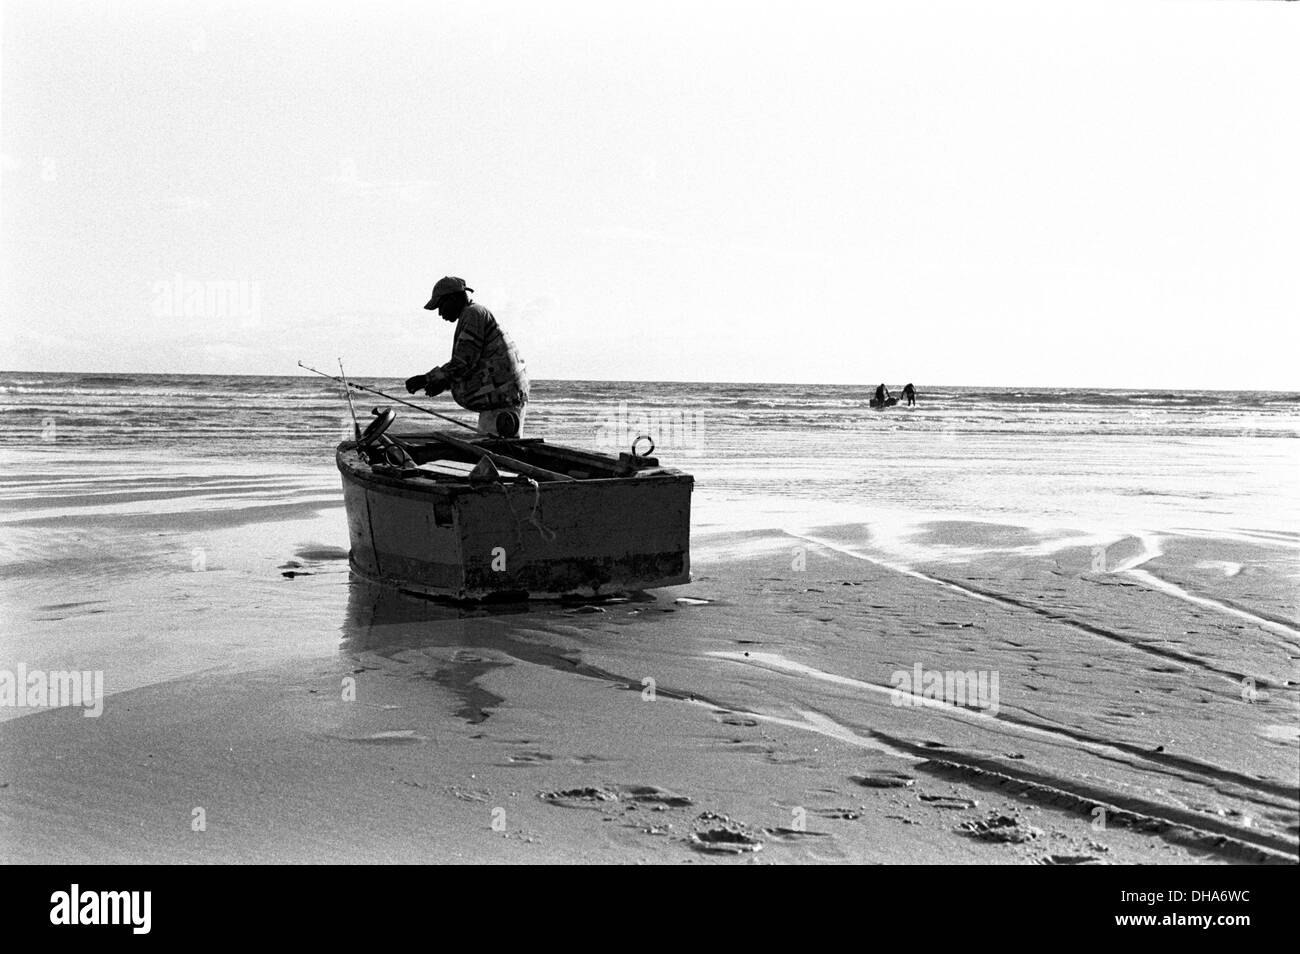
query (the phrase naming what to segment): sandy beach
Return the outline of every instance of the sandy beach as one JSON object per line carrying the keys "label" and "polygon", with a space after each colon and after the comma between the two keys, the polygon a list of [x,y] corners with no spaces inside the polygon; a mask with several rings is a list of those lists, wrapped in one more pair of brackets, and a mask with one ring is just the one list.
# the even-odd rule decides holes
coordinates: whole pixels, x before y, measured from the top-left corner
{"label": "sandy beach", "polygon": [[[107,697],[96,719],[77,707],[0,710],[0,853],[8,863],[256,862],[1045,863],[1295,863],[1298,853],[1296,535],[1283,531],[1111,535],[975,519],[843,523],[720,529],[706,487],[694,539],[692,584],[590,605],[449,606],[375,587],[349,576],[337,478],[327,470],[220,465],[220,476],[176,464],[146,481],[132,464],[88,484],[74,454],[7,486],[5,656],[32,669],[100,669]],[[973,675],[964,705],[925,696],[926,673]],[[48,481],[62,481],[58,506],[49,499]]]}

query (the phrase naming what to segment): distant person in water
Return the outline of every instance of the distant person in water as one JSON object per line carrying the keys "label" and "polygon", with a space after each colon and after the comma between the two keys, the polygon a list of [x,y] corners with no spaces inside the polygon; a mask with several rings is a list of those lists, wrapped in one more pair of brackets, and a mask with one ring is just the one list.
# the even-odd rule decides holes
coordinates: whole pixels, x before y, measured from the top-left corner
{"label": "distant person in water", "polygon": [[877,406],[883,407],[889,397],[893,397],[883,383],[876,388],[874,400]]}
{"label": "distant person in water", "polygon": [[912,383],[907,383],[902,390],[902,395],[907,401],[908,406],[913,406],[915,403],[915,390]]}

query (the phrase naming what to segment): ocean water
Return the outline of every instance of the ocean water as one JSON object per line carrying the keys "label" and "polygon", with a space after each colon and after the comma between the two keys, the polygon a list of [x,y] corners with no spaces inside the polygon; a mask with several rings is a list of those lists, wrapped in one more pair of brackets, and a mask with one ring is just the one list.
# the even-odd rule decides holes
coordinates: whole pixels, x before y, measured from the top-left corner
{"label": "ocean water", "polygon": [[[949,517],[1101,530],[1300,531],[1300,393],[920,387],[917,406],[874,410],[866,406],[874,386],[537,381],[529,408],[526,433],[555,442],[616,452],[640,434],[651,436],[661,461],[696,475],[696,529],[791,526],[850,521],[902,524]],[[352,432],[348,408],[339,384],[306,373],[284,376],[140,375],[0,372],[0,412],[7,474],[0,489],[3,504],[57,508],[61,499],[117,491],[171,506],[161,488],[194,485],[210,508],[273,501],[290,494],[328,504],[335,495],[334,446]],[[398,407],[399,428],[452,427],[409,408]],[[433,399],[412,399],[467,422],[473,418],[445,397]],[[358,382],[407,397],[396,380],[363,378]],[[362,422],[383,399],[353,394]],[[210,483],[224,475],[241,475],[232,483]]]}

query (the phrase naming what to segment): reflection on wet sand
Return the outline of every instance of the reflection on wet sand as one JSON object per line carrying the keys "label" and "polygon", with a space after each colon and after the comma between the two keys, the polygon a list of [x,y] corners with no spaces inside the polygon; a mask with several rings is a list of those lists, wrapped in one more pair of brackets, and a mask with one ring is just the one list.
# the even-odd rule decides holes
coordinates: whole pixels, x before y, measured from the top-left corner
{"label": "reflection on wet sand", "polygon": [[[520,662],[545,667],[564,674],[581,676],[640,691],[644,688],[638,678],[620,675],[583,662],[580,649],[550,630],[593,607],[657,602],[653,595],[642,592],[600,601],[483,603],[473,604],[434,600],[374,584],[352,574],[340,651],[361,665],[399,667],[402,671],[425,676],[454,692],[462,707],[456,714],[473,723],[483,722],[503,699],[481,687],[477,681],[491,671]],[[666,686],[656,690],[667,698],[687,697]]]}

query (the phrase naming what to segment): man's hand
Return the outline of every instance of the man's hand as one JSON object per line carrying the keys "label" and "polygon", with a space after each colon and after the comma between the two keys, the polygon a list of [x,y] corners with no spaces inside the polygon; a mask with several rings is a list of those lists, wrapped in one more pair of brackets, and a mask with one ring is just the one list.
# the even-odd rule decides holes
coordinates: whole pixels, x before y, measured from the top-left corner
{"label": "man's hand", "polygon": [[427,375],[421,374],[406,379],[405,386],[409,394],[413,394],[426,387],[427,381]]}
{"label": "man's hand", "polygon": [[450,387],[451,381],[449,377],[443,372],[435,368],[425,376],[425,391],[426,395],[433,397],[441,393]]}

